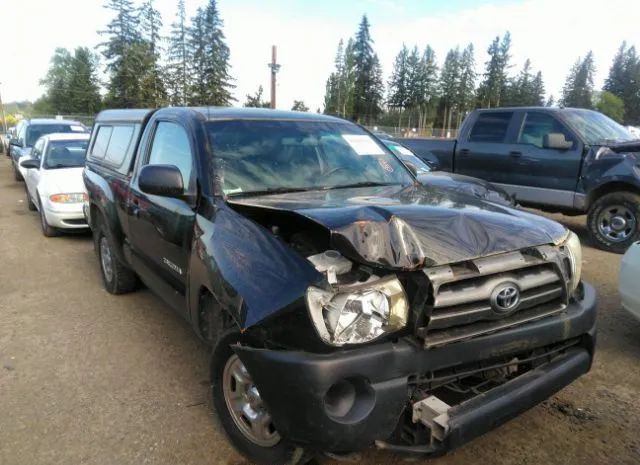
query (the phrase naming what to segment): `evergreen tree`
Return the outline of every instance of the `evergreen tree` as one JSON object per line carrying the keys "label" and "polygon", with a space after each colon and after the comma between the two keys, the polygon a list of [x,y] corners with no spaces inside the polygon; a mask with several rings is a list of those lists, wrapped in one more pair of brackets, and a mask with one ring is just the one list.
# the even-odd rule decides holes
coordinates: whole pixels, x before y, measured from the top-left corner
{"label": "evergreen tree", "polygon": [[308,112],[309,108],[306,106],[302,100],[294,100],[294,102],[291,110],[293,111]]}
{"label": "evergreen tree", "polygon": [[191,83],[189,70],[190,56],[187,39],[187,33],[186,14],[184,0],[178,0],[177,11],[177,21],[172,24],[168,42],[166,74],[167,76],[167,86],[170,97],[170,102],[174,105],[186,105],[188,101],[188,96],[189,88]]}
{"label": "evergreen tree", "polygon": [[571,69],[563,88],[562,94],[561,105],[568,107],[592,108],[594,86],[593,79],[595,72],[593,53],[590,51],[583,60],[579,58]]}
{"label": "evergreen tree", "polygon": [[456,100],[456,106],[459,111],[457,125],[459,127],[463,116],[474,107],[475,99],[476,81],[477,77],[475,67],[474,46],[470,43],[463,51],[460,60],[460,72]]}
{"label": "evergreen tree", "polygon": [[443,113],[443,128],[450,129],[452,122],[452,116],[455,112],[458,99],[460,84],[460,71],[461,59],[459,47],[454,48],[447,53],[441,72],[440,81],[440,91],[441,89],[440,103]]}
{"label": "evergreen tree", "polygon": [[535,76],[532,83],[532,91],[530,96],[531,98],[527,103],[527,105],[538,106],[543,106],[545,102],[545,89],[543,77],[541,71],[538,71]]}
{"label": "evergreen tree", "polygon": [[154,8],[154,0],[145,0],[139,10],[139,17],[142,41],[137,50],[140,55],[140,68],[139,73],[141,82],[140,87],[140,102],[141,106],[153,107],[159,107],[166,103],[167,99],[167,94],[162,71],[160,65],[160,55],[161,51],[160,42],[161,40],[160,31],[162,27],[162,20],[159,11]]}
{"label": "evergreen tree", "polygon": [[97,76],[97,57],[86,47],[76,47],[70,67],[68,88],[70,94],[69,103],[69,110],[71,114],[82,114],[91,115],[97,113],[101,107],[101,96],[99,92],[99,82]]}
{"label": "evergreen tree", "polygon": [[528,58],[524,64],[523,68],[517,77],[509,79],[507,89],[503,98],[502,106],[540,106],[544,104],[545,89],[541,71],[534,74],[531,68],[531,63]]}
{"label": "evergreen tree", "polygon": [[546,107],[554,107],[556,103],[555,101],[555,97],[552,95],[550,95],[545,104]]}
{"label": "evergreen tree", "polygon": [[497,36],[486,51],[489,55],[489,59],[485,64],[484,80],[479,87],[478,92],[478,99],[481,106],[489,107],[501,105],[501,101],[506,93],[509,82],[507,73],[510,66],[510,57],[511,37],[508,31],[501,40],[499,36]]}
{"label": "evergreen tree", "polygon": [[440,87],[437,62],[434,50],[428,44],[422,55],[419,67],[418,77],[415,81],[415,88],[418,96],[413,98],[418,103],[419,121],[418,127],[422,128],[426,127],[427,120],[430,110],[434,110],[436,106]]}
{"label": "evergreen tree", "polygon": [[140,66],[142,37],[139,31],[139,22],[135,9],[131,0],[110,0],[105,7],[115,13],[115,17],[111,20],[106,29],[99,33],[108,37],[107,41],[101,44],[102,53],[106,60],[106,65],[109,76],[107,99],[109,107],[140,107]]}
{"label": "evergreen tree", "polygon": [[624,119],[625,124],[635,125],[640,124],[640,59],[637,54],[634,46],[627,48],[626,42],[623,42],[615,56],[603,89],[622,99],[625,108]]}
{"label": "evergreen tree", "polygon": [[339,42],[334,62],[335,66],[334,72],[332,72],[327,80],[324,104],[324,113],[327,114],[340,115],[342,110],[342,104],[344,96],[343,92],[344,66],[345,68],[344,58],[344,47],[342,38]]}
{"label": "evergreen tree", "polygon": [[225,37],[222,30],[223,22],[218,12],[216,0],[209,0],[205,8],[199,8],[189,30],[189,45],[192,51],[191,55],[192,65],[190,70],[193,80],[191,87],[191,104],[206,105],[228,106],[234,100],[230,92],[235,86],[231,83],[232,79],[229,73],[230,51],[225,41]]}
{"label": "evergreen tree", "polygon": [[44,99],[41,103],[42,109],[46,108],[50,111],[61,114],[70,114],[70,90],[69,86],[70,76],[73,58],[67,49],[57,47],[50,61],[50,67],[45,77],[39,82],[44,86],[46,90]]}
{"label": "evergreen tree", "polygon": [[270,108],[270,101],[263,100],[263,96],[264,90],[262,86],[260,85],[257,91],[254,95],[247,94],[245,104],[244,102],[244,107],[261,108]]}
{"label": "evergreen tree", "polygon": [[354,71],[353,106],[352,112],[349,116],[357,121],[367,118],[375,118],[381,111],[381,105],[383,96],[384,86],[382,80],[382,72],[378,57],[373,50],[373,41],[370,35],[369,27],[371,27],[365,14],[360,23],[353,45]]}
{"label": "evergreen tree", "polygon": [[404,43],[402,48],[395,59],[391,77],[388,83],[388,96],[387,103],[390,108],[397,109],[401,112],[407,107],[409,102],[411,89],[414,89],[415,82],[411,82],[413,77],[409,74],[415,71],[409,67],[409,51]]}

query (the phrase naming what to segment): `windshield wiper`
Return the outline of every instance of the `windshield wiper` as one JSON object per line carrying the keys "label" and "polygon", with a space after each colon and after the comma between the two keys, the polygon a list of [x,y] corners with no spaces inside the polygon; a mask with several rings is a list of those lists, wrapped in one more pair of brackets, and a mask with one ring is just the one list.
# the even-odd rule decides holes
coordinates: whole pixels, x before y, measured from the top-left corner
{"label": "windshield wiper", "polygon": [[314,190],[313,188],[291,187],[274,187],[262,190],[239,192],[233,192],[226,195],[229,197],[254,196],[274,194],[284,193],[301,192],[312,190]]}
{"label": "windshield wiper", "polygon": [[375,182],[369,181],[361,182],[343,185],[330,186],[325,188],[326,190],[337,189],[355,188],[362,187],[373,187],[384,186],[401,185],[401,183],[393,182],[394,183]]}

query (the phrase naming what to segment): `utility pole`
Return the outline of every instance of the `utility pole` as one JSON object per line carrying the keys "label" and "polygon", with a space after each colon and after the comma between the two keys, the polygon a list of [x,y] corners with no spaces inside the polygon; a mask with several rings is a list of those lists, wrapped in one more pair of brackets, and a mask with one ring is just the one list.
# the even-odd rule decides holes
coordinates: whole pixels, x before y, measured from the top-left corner
{"label": "utility pole", "polygon": [[271,109],[276,109],[276,75],[279,71],[281,65],[277,63],[277,48],[274,44],[272,47],[272,61],[268,65],[271,70],[271,100],[270,105]]}
{"label": "utility pole", "polygon": [[[6,122],[4,107],[1,96],[1,92],[0,95],[0,107],[2,115],[2,121],[4,133],[6,134],[7,129]],[[0,81],[0,85],[2,84]]]}

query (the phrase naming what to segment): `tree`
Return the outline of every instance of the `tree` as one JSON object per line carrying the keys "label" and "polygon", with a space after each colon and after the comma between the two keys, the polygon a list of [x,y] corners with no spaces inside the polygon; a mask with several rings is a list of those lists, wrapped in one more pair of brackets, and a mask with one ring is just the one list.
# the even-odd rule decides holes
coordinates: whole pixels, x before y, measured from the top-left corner
{"label": "tree", "polygon": [[370,27],[366,14],[361,21],[353,43],[353,57],[354,61],[353,66],[354,77],[353,98],[353,106],[352,113],[348,116],[357,121],[367,118],[374,118],[382,111],[381,107],[383,95],[384,87],[382,80],[382,71],[377,54],[373,50],[373,41],[370,35],[369,27]]}
{"label": "tree", "polygon": [[105,7],[115,13],[115,17],[109,23],[105,31],[99,31],[99,33],[108,37],[106,42],[101,44],[102,53],[106,61],[106,69],[109,75],[109,81],[107,85],[107,100],[110,107],[140,107],[140,59],[143,51],[141,47],[142,39],[139,29],[139,19],[135,13],[135,9],[131,0],[110,0]]}
{"label": "tree", "polygon": [[411,73],[415,72],[415,68],[410,70],[409,59],[409,51],[405,44],[395,58],[391,77],[388,83],[388,96],[387,103],[390,108],[398,109],[401,113],[408,106],[410,97],[410,91],[413,87],[414,82],[410,82],[412,79]]}
{"label": "tree", "polygon": [[595,100],[595,108],[600,112],[619,122],[623,122],[624,118],[625,109],[623,100],[611,92],[603,91],[596,95]]}
{"label": "tree", "polygon": [[262,99],[263,94],[264,90],[262,86],[260,85],[257,91],[254,95],[247,94],[245,104],[244,102],[244,107],[263,108],[270,108],[270,101],[266,101]]}
{"label": "tree", "polygon": [[510,32],[506,32],[502,40],[497,36],[486,51],[489,55],[489,59],[485,64],[485,69],[484,78],[478,90],[478,99],[481,106],[491,107],[494,106],[500,106],[502,98],[505,96],[508,84],[508,76],[507,72],[510,67],[509,63],[511,58],[510,52],[511,42]]}
{"label": "tree", "polygon": [[555,101],[555,97],[552,95],[551,94],[545,104],[546,107],[551,107],[555,106],[556,102]]}
{"label": "tree", "polygon": [[63,48],[57,48],[54,53],[50,61],[50,67],[46,76],[39,82],[45,87],[46,91],[43,101],[39,102],[41,110],[49,110],[45,112],[65,114],[70,114],[69,99],[70,101],[70,91],[69,86],[71,66],[73,58],[67,49]]}
{"label": "tree", "polygon": [[460,126],[462,116],[474,107],[475,99],[476,82],[477,76],[475,68],[474,46],[470,43],[463,51],[461,56],[459,65],[460,71],[457,87],[456,105],[458,109],[458,116],[457,127]]}
{"label": "tree", "polygon": [[97,57],[86,47],[77,47],[74,52],[69,71],[69,82],[68,84],[70,96],[69,105],[69,110],[71,114],[84,114],[91,115],[97,113],[100,109],[102,105],[102,99],[99,90],[99,81],[97,75]]}
{"label": "tree", "polygon": [[523,68],[517,77],[509,79],[507,89],[503,98],[502,106],[540,106],[544,104],[545,89],[541,71],[534,75],[531,68],[531,63],[528,58],[524,64]]}
{"label": "tree", "polygon": [[583,60],[579,58],[571,69],[563,88],[562,94],[561,105],[569,107],[592,108],[594,86],[593,79],[595,72],[593,53],[590,51]]}
{"label": "tree", "polygon": [[451,128],[452,116],[456,110],[456,106],[458,102],[458,94],[460,86],[460,73],[461,57],[459,47],[448,51],[441,71],[440,82],[440,87],[441,93],[440,100],[440,104],[443,111],[443,126],[447,129]]}
{"label": "tree", "polygon": [[170,102],[174,105],[187,105],[189,88],[191,83],[189,71],[190,56],[187,39],[187,33],[186,14],[184,0],[178,0],[177,11],[177,21],[173,22],[171,26],[171,30],[168,41],[166,73],[167,79],[167,88],[170,98]]}
{"label": "tree", "polygon": [[308,112],[309,108],[306,106],[302,100],[294,100],[294,102],[291,110],[293,111]]}
{"label": "tree", "polygon": [[232,79],[229,73],[230,63],[230,52],[225,40],[224,34],[222,30],[223,22],[218,12],[216,0],[209,0],[205,8],[199,8],[189,29],[188,42],[191,52],[192,65],[190,70],[193,80],[191,87],[190,103],[197,105],[208,105],[227,106],[231,104],[234,99],[231,94],[231,90],[235,87],[232,83]]}
{"label": "tree", "polygon": [[640,124],[640,59],[637,54],[634,46],[628,47],[624,41],[615,56],[603,89],[613,94],[622,99],[625,109],[624,124],[635,125]]}
{"label": "tree", "polygon": [[139,18],[141,34],[141,40],[140,45],[136,44],[136,52],[139,54],[140,66],[138,73],[140,77],[140,106],[158,107],[166,103],[167,99],[167,94],[162,71],[160,65],[160,54],[161,50],[160,43],[161,40],[160,31],[162,27],[162,20],[159,11],[154,8],[154,0],[145,0],[139,10]]}

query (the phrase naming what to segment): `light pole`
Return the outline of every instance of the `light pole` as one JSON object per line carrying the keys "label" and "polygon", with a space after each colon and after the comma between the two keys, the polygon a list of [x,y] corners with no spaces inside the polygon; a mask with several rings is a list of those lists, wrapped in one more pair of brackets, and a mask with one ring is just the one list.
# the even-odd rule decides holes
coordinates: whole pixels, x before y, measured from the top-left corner
{"label": "light pole", "polygon": [[272,61],[268,65],[271,70],[271,96],[270,107],[275,110],[276,104],[276,75],[280,69],[280,64],[277,63],[277,49],[274,44],[272,47]]}

